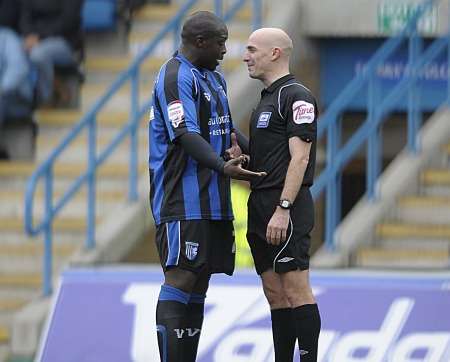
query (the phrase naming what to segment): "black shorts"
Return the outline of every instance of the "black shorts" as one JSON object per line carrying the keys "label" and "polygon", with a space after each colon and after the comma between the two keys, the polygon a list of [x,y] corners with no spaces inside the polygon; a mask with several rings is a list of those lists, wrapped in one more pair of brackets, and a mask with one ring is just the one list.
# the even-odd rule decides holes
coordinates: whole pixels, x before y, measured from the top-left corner
{"label": "black shorts", "polygon": [[195,273],[199,273],[207,269],[209,273],[224,273],[229,275],[233,274],[235,263],[235,249],[234,230],[232,221],[194,220],[168,222],[158,225],[156,229],[156,245],[159,253],[160,261],[164,271],[171,267],[177,266],[182,269],[191,271]]}
{"label": "black shorts", "polygon": [[268,189],[252,191],[248,201],[248,220],[247,239],[250,246],[254,261],[256,270],[259,275],[266,271],[271,269],[278,273],[284,273],[293,270],[305,270],[309,269],[309,251],[311,243],[310,233],[314,225],[314,206],[312,197],[309,188],[302,186],[294,203],[290,211],[290,220],[287,232],[287,240],[279,245],[275,246],[267,243],[266,234],[267,226],[279,202],[281,193],[281,189]]}

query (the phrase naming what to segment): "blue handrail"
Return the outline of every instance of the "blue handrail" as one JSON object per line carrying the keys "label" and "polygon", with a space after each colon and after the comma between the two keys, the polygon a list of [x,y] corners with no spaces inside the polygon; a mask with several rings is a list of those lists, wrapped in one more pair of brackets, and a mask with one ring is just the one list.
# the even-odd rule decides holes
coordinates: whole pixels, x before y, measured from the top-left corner
{"label": "blue handrail", "polygon": [[[135,202],[138,198],[137,186],[138,176],[138,139],[137,132],[140,121],[151,106],[151,99],[146,100],[143,105],[139,106],[139,74],[142,63],[151,56],[160,42],[167,34],[174,32],[174,48],[178,46],[179,33],[182,19],[199,0],[186,0],[177,13],[154,38],[134,59],[130,66],[118,76],[106,92],[81,119],[51,153],[47,159],[37,168],[28,181],[25,196],[25,232],[34,237],[44,232],[43,295],[49,295],[52,291],[52,256],[53,222],[61,211],[80,189],[83,185],[87,185],[87,222],[85,248],[90,249],[95,248],[96,183],[97,170],[120,144],[128,137],[130,138],[129,180],[128,199]],[[65,193],[57,201],[53,202],[53,190],[55,162],[72,142],[86,129],[88,133],[88,166],[87,171],[78,177],[70,185]],[[115,136],[98,156],[96,150],[97,142],[97,116],[106,104],[129,80],[131,84],[131,104],[128,122]],[[43,219],[35,226],[33,221],[34,201],[35,192],[40,179],[44,179],[45,191],[45,210]],[[225,21],[229,21],[235,16],[237,11],[245,4],[245,0],[237,0],[227,10],[223,12],[223,0],[214,0],[215,13],[221,15]],[[251,0],[253,7],[253,29],[261,27],[262,11],[261,0]]]}
{"label": "blue handrail", "polygon": [[[388,115],[405,95],[409,96],[408,109],[408,147],[410,151],[415,153],[419,151],[417,136],[421,120],[421,112],[417,104],[418,87],[417,82],[419,72],[424,66],[448,48],[450,53],[450,34],[437,39],[421,54],[422,40],[418,33],[417,26],[419,19],[437,1],[429,0],[419,6],[417,10],[402,32],[386,41],[373,56],[362,73],[355,76],[318,121],[318,139],[326,134],[327,138],[326,166],[316,180],[312,188],[313,197],[317,198],[322,192],[326,191],[325,245],[330,250],[335,249],[335,231],[340,219],[341,192],[340,183],[343,169],[346,165],[356,154],[362,145],[367,141],[367,148],[366,193],[369,200],[374,201],[377,197],[376,183],[381,171],[381,136],[380,127]],[[391,56],[403,43],[407,38],[409,42],[409,71],[405,76],[394,88],[384,95],[380,95],[380,82],[377,76],[377,68]],[[367,109],[367,118],[344,145],[341,145],[341,116],[357,93],[362,91],[368,86]]]}

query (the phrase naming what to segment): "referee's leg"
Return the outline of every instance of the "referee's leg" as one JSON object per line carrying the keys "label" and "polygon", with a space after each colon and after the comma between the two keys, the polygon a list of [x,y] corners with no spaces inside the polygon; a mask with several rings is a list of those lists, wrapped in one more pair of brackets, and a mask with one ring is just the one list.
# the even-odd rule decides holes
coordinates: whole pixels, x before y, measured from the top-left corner
{"label": "referee's leg", "polygon": [[300,358],[301,362],[313,362],[317,361],[318,347],[318,342],[321,325],[320,313],[312,292],[309,280],[309,270],[300,270],[295,270],[280,274],[282,288],[287,298],[292,309],[292,314],[295,324],[300,353]]}
{"label": "referee's leg", "polygon": [[271,311],[272,331],[274,346],[275,362],[291,362],[293,359],[295,344],[297,337],[295,326],[292,316],[292,311],[288,300],[283,290],[280,275],[270,269],[260,274],[261,276],[264,293],[269,304]]}

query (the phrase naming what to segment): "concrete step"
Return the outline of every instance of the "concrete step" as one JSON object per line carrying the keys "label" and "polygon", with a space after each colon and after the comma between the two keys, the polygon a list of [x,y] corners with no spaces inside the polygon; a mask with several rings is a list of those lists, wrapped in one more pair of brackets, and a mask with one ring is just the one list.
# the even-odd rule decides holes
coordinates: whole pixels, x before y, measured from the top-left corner
{"label": "concrete step", "polygon": [[15,289],[25,288],[26,289],[33,289],[37,290],[37,289],[41,288],[42,282],[42,278],[40,273],[0,273],[0,288],[9,288],[13,287]]}
{"label": "concrete step", "polygon": [[449,250],[432,250],[424,248],[407,248],[396,248],[362,247],[355,252],[354,259],[354,266],[360,267],[390,269],[440,269],[449,267]]}
{"label": "concrete step", "polygon": [[[72,127],[81,120],[84,115],[83,111],[73,110],[62,110],[55,109],[51,110],[41,110],[36,113],[36,117],[41,128],[42,127]],[[123,111],[106,112],[102,112],[98,114],[97,124],[102,127],[110,127],[121,128],[129,121],[129,112],[122,110]],[[144,116],[142,121],[147,120],[148,116]]]}
{"label": "concrete step", "polygon": [[[250,32],[248,28],[244,31],[238,32],[229,32],[229,37],[226,43],[227,52],[224,59],[231,58],[242,58],[247,41]],[[157,32],[139,31],[130,32],[129,43],[129,53],[135,56],[151,42],[157,34]],[[172,33],[169,33],[164,39],[159,42],[152,55],[152,56],[157,57],[166,58],[172,55],[178,46],[178,39],[175,45],[174,38]]]}
{"label": "concrete step", "polygon": [[413,224],[390,222],[386,222],[377,225],[376,230],[376,234],[379,239],[409,239],[420,240],[424,239],[445,240],[450,240],[450,225],[446,225],[440,224],[441,225],[425,224]]}
{"label": "concrete step", "polygon": [[[67,232],[71,233],[78,232],[83,232],[86,228],[86,217],[81,218],[57,218],[54,222],[53,226],[53,230],[57,232]],[[9,232],[23,233],[24,227],[24,221],[21,217],[19,218],[0,218],[0,233]],[[35,223],[36,223],[40,220],[36,220]],[[97,224],[100,220],[99,218]]]}
{"label": "concrete step", "polygon": [[[119,57],[105,56],[93,56],[85,60],[85,65],[87,72],[102,72],[119,73],[127,69],[132,62],[133,58],[132,56]],[[142,72],[157,72],[167,59],[162,57],[152,57],[145,61],[141,67]],[[224,60],[221,64],[222,69],[226,72],[233,70],[240,66],[244,67],[244,65],[241,58],[228,58],[226,56]]]}
{"label": "concrete step", "polygon": [[[170,5],[166,5],[148,4],[143,6],[137,11],[135,13],[133,17],[133,21],[157,22],[162,23],[169,21],[177,12],[181,5],[172,2]],[[252,9],[250,5],[245,5],[237,12],[234,20],[247,23],[251,22],[252,16]],[[207,10],[212,11],[214,8],[214,1],[202,1],[191,9],[188,14],[190,14],[200,10]],[[228,9],[232,2],[227,3],[225,0],[224,5],[224,10]]]}
{"label": "concrete step", "polygon": [[422,184],[426,186],[437,185],[443,186],[450,187],[450,170],[446,169],[429,169],[422,172],[421,176],[421,180]]}
{"label": "concrete step", "polygon": [[[87,195],[75,195],[74,199],[70,200],[62,210],[58,216],[58,218],[85,218],[87,211]],[[2,206],[0,209],[0,219],[3,218],[15,219],[20,218],[25,214],[25,204],[23,200],[17,201],[11,197],[18,191],[13,191],[10,197],[6,197],[2,198]],[[113,209],[120,206],[126,199],[126,190],[123,190],[123,194],[119,197],[114,199],[110,198],[107,199],[97,196],[96,212],[97,217],[108,214]],[[45,201],[44,197],[38,196],[34,199],[34,218],[39,219],[43,218],[45,207]],[[60,200],[60,198],[53,198],[56,202]]]}
{"label": "concrete step", "polygon": [[[38,165],[31,162],[14,162],[0,161],[0,178],[28,178],[34,171]],[[54,169],[54,174],[56,177],[67,178],[76,178],[82,173],[86,171],[86,164],[72,164],[68,165],[64,163],[60,163],[56,162]],[[128,170],[129,166],[126,164],[113,164],[105,163],[99,167],[97,174],[99,177],[118,178],[124,178],[128,176]],[[139,168],[140,173],[144,172],[149,169],[147,164],[141,164]]]}
{"label": "concrete step", "polygon": [[[9,274],[17,272],[26,273],[41,273],[43,268],[43,262],[44,248],[43,243],[0,243],[0,273]],[[52,262],[52,267],[55,272],[61,270],[64,265],[66,265],[71,255],[73,255],[81,246],[81,244],[69,244],[53,243],[52,252],[53,261]]]}
{"label": "concrete step", "polygon": [[406,223],[444,224],[450,224],[450,197],[424,196],[406,196],[408,197],[403,197],[398,201],[396,214],[396,218],[400,221]]}

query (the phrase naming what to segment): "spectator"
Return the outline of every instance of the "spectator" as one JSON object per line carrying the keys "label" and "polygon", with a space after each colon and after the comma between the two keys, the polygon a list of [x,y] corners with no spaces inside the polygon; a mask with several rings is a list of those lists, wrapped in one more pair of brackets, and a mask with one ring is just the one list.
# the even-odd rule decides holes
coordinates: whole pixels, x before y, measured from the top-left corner
{"label": "spectator", "polygon": [[[20,38],[15,31],[18,25],[19,8],[17,0],[0,0],[0,140],[1,142],[3,124],[8,119],[15,119],[26,118],[30,116],[32,111],[32,83],[30,75],[28,62],[25,55]],[[0,150],[0,158],[7,158],[7,154],[5,150]]]}
{"label": "spectator", "polygon": [[81,11],[83,0],[22,0],[22,4],[20,26],[21,33],[24,37],[24,46],[29,55],[32,64],[37,70],[37,99],[38,103],[45,103],[50,100],[53,92],[54,66],[67,66],[76,65],[77,62],[76,51],[80,49],[82,43],[81,20]]}

